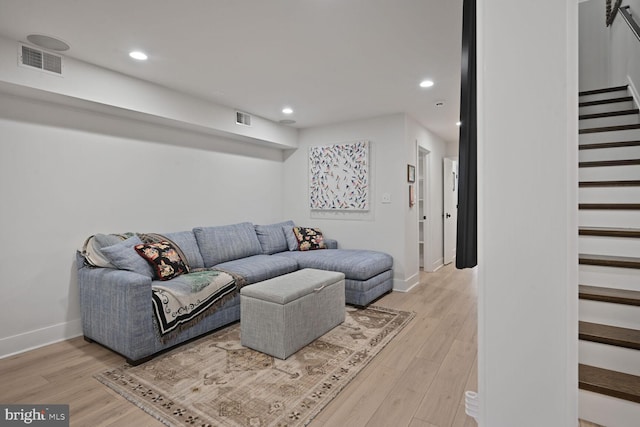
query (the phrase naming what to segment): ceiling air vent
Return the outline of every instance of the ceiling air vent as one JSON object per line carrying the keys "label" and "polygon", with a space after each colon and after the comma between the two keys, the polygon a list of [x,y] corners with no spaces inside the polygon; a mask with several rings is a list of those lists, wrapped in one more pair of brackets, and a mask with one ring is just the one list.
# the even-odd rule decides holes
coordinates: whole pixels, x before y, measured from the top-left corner
{"label": "ceiling air vent", "polygon": [[62,57],[41,50],[22,45],[21,46],[19,61],[21,65],[39,69],[41,70],[59,75],[62,75]]}
{"label": "ceiling air vent", "polygon": [[236,114],[236,124],[241,125],[247,126],[251,126],[251,117],[249,114],[237,111]]}

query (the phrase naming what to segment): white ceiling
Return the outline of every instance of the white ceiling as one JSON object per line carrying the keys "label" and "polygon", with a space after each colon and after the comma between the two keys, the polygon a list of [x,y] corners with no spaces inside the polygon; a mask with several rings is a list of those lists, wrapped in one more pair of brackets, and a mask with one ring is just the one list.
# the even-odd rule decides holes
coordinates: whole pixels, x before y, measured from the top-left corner
{"label": "white ceiling", "polygon": [[[301,128],[405,111],[446,141],[457,141],[459,108],[462,0],[74,0],[0,0],[0,35],[19,41],[34,33],[49,35],[66,41],[72,47],[65,55],[156,83],[275,121],[290,118]],[[149,56],[148,62],[137,62],[127,56],[132,49],[144,50]],[[436,83],[431,89],[420,89],[417,84],[427,77]],[[296,111],[288,118],[280,111],[289,105]],[[444,107],[435,108],[436,101],[444,101]]]}

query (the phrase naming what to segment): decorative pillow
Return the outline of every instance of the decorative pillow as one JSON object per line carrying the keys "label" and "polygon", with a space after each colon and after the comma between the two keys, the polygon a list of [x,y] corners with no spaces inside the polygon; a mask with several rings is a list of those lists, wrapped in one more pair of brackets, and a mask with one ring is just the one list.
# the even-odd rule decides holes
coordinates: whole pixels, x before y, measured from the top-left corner
{"label": "decorative pillow", "polygon": [[298,243],[298,247],[300,251],[304,251],[320,249],[326,249],[322,233],[319,228],[293,227],[293,232],[295,235]]}
{"label": "decorative pillow", "polygon": [[157,280],[166,281],[185,273],[188,273],[188,269],[175,247],[170,242],[162,241],[163,242],[138,244],[134,248],[138,254],[148,262],[155,272],[155,277]]}
{"label": "decorative pillow", "polygon": [[102,248],[102,253],[108,258],[109,262],[119,269],[132,271],[146,276],[150,278],[154,278],[154,272],[147,262],[138,255],[134,248],[137,244],[142,244],[142,242],[138,236],[135,235],[117,244]]}

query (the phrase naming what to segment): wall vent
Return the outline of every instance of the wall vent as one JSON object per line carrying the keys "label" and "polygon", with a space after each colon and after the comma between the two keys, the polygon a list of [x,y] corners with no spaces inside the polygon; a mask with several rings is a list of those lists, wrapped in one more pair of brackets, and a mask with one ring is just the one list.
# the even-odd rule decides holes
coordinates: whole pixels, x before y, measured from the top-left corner
{"label": "wall vent", "polygon": [[241,125],[247,126],[251,126],[251,115],[238,111],[236,111],[236,124]]}
{"label": "wall vent", "polygon": [[53,73],[58,75],[62,75],[62,57],[58,55],[52,54],[39,49],[34,48],[23,45],[20,45],[21,48],[19,54],[19,64],[29,67],[38,69],[42,71]]}

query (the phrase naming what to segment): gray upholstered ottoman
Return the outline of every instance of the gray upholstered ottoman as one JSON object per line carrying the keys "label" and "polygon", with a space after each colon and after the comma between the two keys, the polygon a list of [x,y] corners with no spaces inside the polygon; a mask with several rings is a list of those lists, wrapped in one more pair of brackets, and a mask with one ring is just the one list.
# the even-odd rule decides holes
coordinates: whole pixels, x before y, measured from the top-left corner
{"label": "gray upholstered ottoman", "polygon": [[241,344],[281,359],[286,358],[344,321],[345,317],[345,291],[344,273],[312,269],[303,269],[241,288]]}

